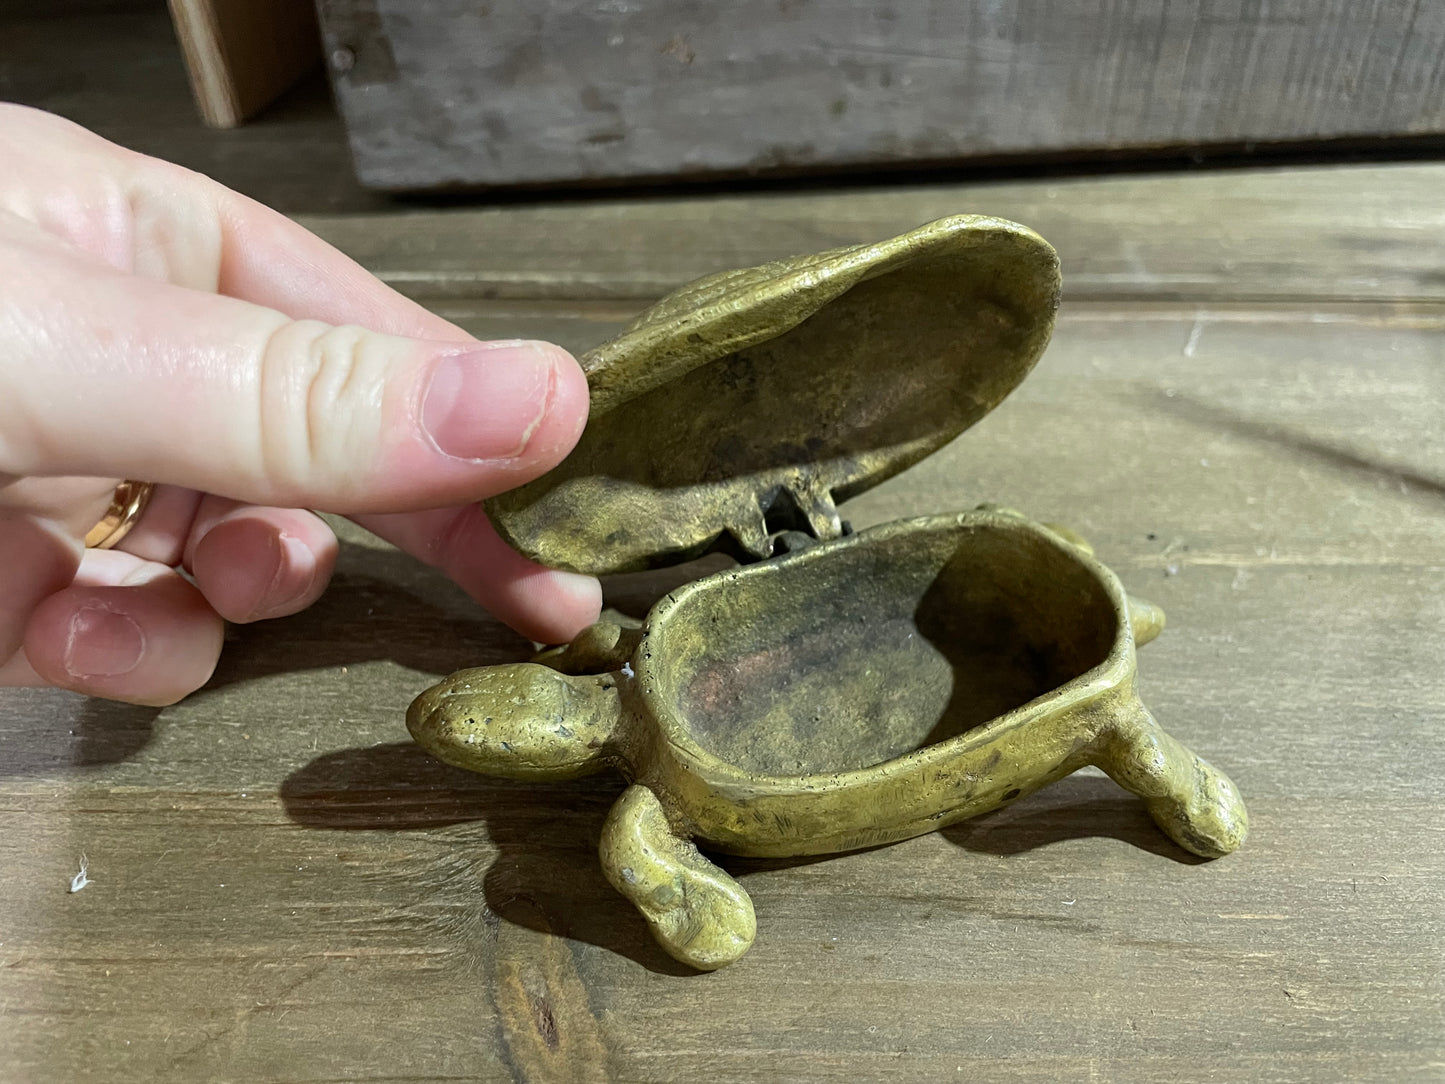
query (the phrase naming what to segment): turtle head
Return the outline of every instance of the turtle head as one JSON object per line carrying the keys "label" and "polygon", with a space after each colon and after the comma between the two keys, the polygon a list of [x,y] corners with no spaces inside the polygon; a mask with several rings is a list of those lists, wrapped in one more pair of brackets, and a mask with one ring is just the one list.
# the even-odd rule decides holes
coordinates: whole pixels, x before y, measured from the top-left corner
{"label": "turtle head", "polygon": [[461,670],[418,696],[407,712],[407,728],[418,743],[444,762],[483,774],[516,779],[564,779],[589,774],[621,758],[612,740],[620,717],[620,700],[612,675],[570,677],[544,666],[526,663]]}

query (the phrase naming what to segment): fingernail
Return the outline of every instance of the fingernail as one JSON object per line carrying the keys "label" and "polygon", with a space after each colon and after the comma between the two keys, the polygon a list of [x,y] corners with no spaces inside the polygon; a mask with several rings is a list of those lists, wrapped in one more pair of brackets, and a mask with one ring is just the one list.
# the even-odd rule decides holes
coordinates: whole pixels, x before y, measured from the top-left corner
{"label": "fingernail", "polygon": [[[241,624],[294,612],[294,604],[313,587],[317,571],[313,557],[303,542],[259,520],[243,517],[220,526],[200,540],[191,563],[213,606],[227,619]],[[236,560],[237,552],[247,553],[246,561]]]}
{"label": "fingernail", "polygon": [[272,577],[258,597],[249,620],[255,620],[292,613],[296,602],[311,591],[317,572],[317,566],[309,548],[297,538],[281,533],[276,539],[276,562]]}
{"label": "fingernail", "polygon": [[550,349],[529,344],[486,347],[444,357],[436,363],[423,402],[421,424],[437,448],[446,455],[463,459],[510,459],[521,455],[547,411],[554,380],[554,354]]}
{"label": "fingernail", "polygon": [[145,646],[145,638],[139,626],[128,615],[115,612],[98,605],[88,605],[78,609],[71,619],[64,658],[64,666],[68,674],[77,679],[119,676],[131,672],[140,662]]}

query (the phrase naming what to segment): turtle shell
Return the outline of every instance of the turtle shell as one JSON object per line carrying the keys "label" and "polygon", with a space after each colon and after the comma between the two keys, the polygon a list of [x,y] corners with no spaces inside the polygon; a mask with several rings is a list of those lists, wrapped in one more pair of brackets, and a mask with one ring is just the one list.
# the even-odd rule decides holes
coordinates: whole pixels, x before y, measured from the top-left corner
{"label": "turtle shell", "polygon": [[883,481],[940,448],[995,407],[1030,371],[1050,339],[1060,286],[1057,255],[1043,239],[1024,226],[991,217],[957,215],[879,243],[854,246],[704,278],[647,309],[622,335],[582,356],[593,398],[590,423],[570,457],[546,475],[486,503],[497,530],[516,550],[550,567],[592,574],[632,571],[678,563],[719,548],[746,560],[771,557],[774,536],[788,529],[830,539],[843,533],[835,505]]}

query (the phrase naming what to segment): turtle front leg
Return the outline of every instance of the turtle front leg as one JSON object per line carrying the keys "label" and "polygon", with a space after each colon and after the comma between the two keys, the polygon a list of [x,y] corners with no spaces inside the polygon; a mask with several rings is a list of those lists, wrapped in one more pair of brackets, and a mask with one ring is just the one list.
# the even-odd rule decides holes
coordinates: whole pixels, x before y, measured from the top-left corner
{"label": "turtle front leg", "polygon": [[547,648],[534,655],[532,661],[569,675],[602,674],[620,669],[630,660],[642,637],[644,624],[614,610],[604,611],[601,619],[581,632],[566,644]]}
{"label": "turtle front leg", "polygon": [[659,944],[675,959],[701,970],[715,970],[740,958],[752,944],[756,928],[754,909],[746,892],[732,877],[702,856],[692,841],[676,836],[658,799],[648,787],[633,784],[623,793],[614,806],[601,833],[600,856],[604,872],[611,884],[641,911]]}
{"label": "turtle front leg", "polygon": [[1128,612],[1131,629],[1136,646],[1141,646],[1154,640],[1164,629],[1166,622],[1164,611],[1159,607],[1137,596],[1129,595],[1128,600]]}
{"label": "turtle front leg", "polygon": [[1205,858],[1216,858],[1232,852],[1243,843],[1248,831],[1248,815],[1238,791],[1230,778],[1167,733],[1140,702],[1133,698],[1124,706],[1094,761],[1121,786],[1140,796],[1159,827],[1181,847]]}

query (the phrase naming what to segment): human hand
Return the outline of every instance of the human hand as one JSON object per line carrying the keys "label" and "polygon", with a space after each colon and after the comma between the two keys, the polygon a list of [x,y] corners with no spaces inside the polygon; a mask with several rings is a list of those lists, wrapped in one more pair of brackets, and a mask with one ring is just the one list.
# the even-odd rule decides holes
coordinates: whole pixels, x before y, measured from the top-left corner
{"label": "human hand", "polygon": [[[136,703],[172,703],[208,680],[222,647],[223,620],[251,621],[294,613],[315,602],[329,579],[338,546],[330,528],[309,509],[341,513],[447,574],[495,615],[531,639],[560,643],[597,617],[601,590],[592,578],[546,570],[513,552],[497,537],[476,501],[528,481],[562,460],[585,424],[588,392],[584,374],[566,351],[543,343],[482,343],[387,288],[359,266],[281,215],[184,169],[119,148],[64,120],[30,109],[0,104],[0,685],[49,685]],[[143,518],[115,550],[84,550],[82,542],[123,478],[160,483]]]}

